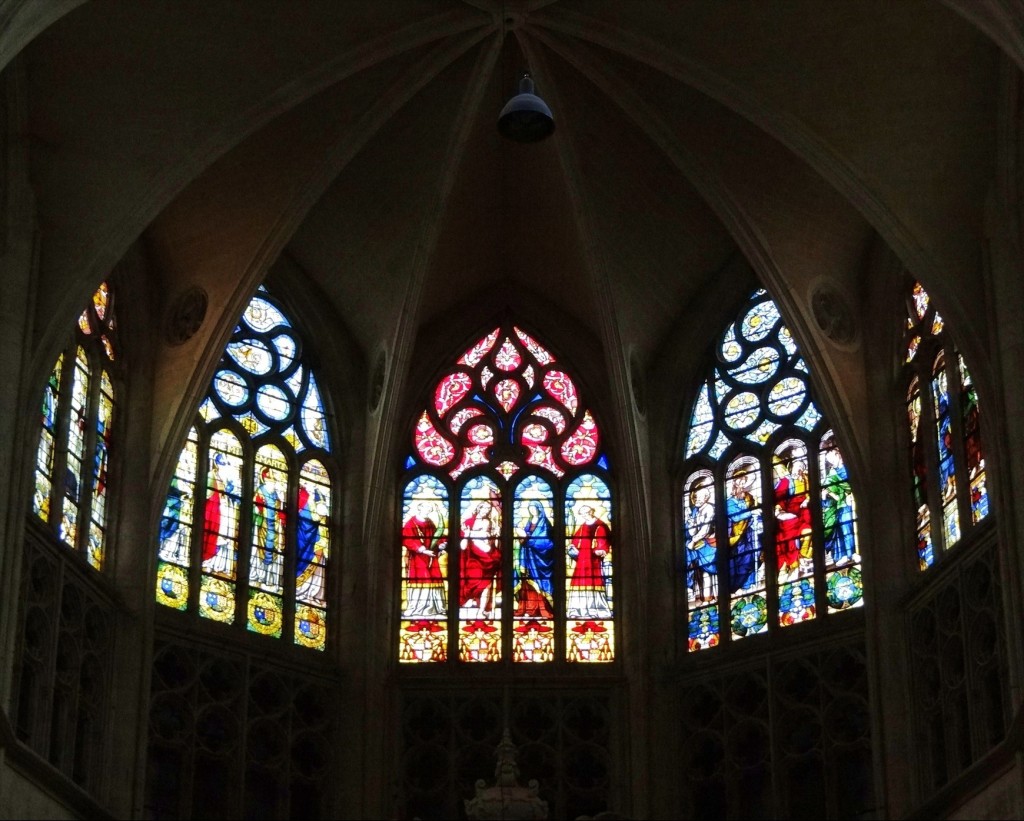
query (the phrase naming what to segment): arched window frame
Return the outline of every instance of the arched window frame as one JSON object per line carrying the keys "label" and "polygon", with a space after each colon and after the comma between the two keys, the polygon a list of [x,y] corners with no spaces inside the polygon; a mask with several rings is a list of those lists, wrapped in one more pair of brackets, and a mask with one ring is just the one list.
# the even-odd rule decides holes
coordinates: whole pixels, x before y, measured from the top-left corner
{"label": "arched window frame", "polygon": [[[283,302],[261,285],[239,320],[186,437],[175,468],[158,534],[156,599],[168,608],[242,632],[266,635],[304,648],[325,651],[328,643],[333,579],[329,566],[339,530],[336,524],[338,464],[331,450],[337,435],[331,412],[301,333]],[[204,559],[206,547],[215,549]]]}
{"label": "arched window frame", "polygon": [[[596,413],[586,404],[566,366],[520,324],[504,322],[479,338],[453,365],[437,373],[431,398],[410,422],[413,441],[399,485],[400,517],[397,540],[400,547],[398,660],[403,669],[431,667],[426,662],[470,666],[477,662],[529,664],[532,669],[557,669],[580,662],[615,662],[615,605],[611,591],[612,555],[620,555],[615,546],[614,486]],[[466,492],[489,483],[500,495],[500,523],[502,610],[499,618],[480,618],[460,607],[463,542],[472,536],[465,523],[473,518]],[[530,508],[528,493],[543,481],[550,490],[550,533],[552,538],[551,617],[537,604],[537,616],[528,616],[522,577],[513,565],[526,540],[522,513]],[[434,542],[446,541],[448,570],[439,586],[436,576],[429,582],[435,592],[421,593],[420,570],[411,571],[405,561],[426,542],[422,524],[428,517],[442,526],[428,529]],[[601,580],[592,586],[575,583],[579,558],[568,553],[575,543],[596,557],[605,543],[611,546],[602,560]],[[414,509],[428,491],[409,492],[432,483],[434,512],[413,523]],[[503,378],[517,383],[516,399],[503,409],[496,393]],[[584,537],[577,540],[587,499],[598,516]],[[522,361],[503,370],[496,362],[514,349]],[[563,417],[538,415],[532,411],[544,406],[557,408]],[[469,415],[482,407],[481,396],[487,396],[492,410]],[[554,374],[560,387],[547,388],[546,378]],[[445,392],[457,381],[457,395],[452,401]],[[588,602],[582,589],[592,587],[595,598]],[[479,434],[477,423],[485,423],[491,434]],[[407,596],[416,587],[417,603]]]}
{"label": "arched window frame", "polygon": [[[808,368],[770,295],[759,288],[743,304],[713,347],[712,363],[701,382],[690,410],[679,491],[684,618],[687,650],[696,652],[757,635],[770,635],[800,622],[822,619],[863,606],[863,585],[855,499],[835,432],[818,407]],[[734,590],[734,577],[747,580]]]}
{"label": "arched window frame", "polygon": [[105,280],[95,292],[76,322],[73,334],[57,358],[43,389],[40,434],[36,450],[33,489],[32,512],[54,538],[80,556],[96,571],[104,569],[109,545],[111,452],[114,448],[118,398],[121,392],[122,368],[117,355],[116,304],[114,288]]}
{"label": "arched window frame", "polygon": [[[966,539],[989,515],[990,509],[977,389],[968,368],[932,298],[919,282],[911,281],[907,285],[902,377],[905,401],[903,415],[908,444],[908,462],[918,568],[923,572],[939,562]],[[950,436],[939,435],[944,427]]]}

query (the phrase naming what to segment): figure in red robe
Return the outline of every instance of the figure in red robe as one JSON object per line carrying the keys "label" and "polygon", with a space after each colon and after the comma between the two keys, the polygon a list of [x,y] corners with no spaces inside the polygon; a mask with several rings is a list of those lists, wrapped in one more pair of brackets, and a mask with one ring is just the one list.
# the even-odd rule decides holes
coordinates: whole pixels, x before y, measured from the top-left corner
{"label": "figure in red robe", "polygon": [[778,456],[775,464],[776,472],[775,490],[776,548],[780,581],[797,577],[801,558],[811,558],[810,549],[812,529],[809,502],[809,484],[806,468],[794,449],[790,448]]}
{"label": "figure in red robe", "polygon": [[567,616],[571,619],[603,619],[613,617],[606,591],[603,565],[610,555],[610,530],[607,524],[599,519],[590,505],[582,505],[577,513],[581,523],[571,538],[569,555],[574,562],[567,595]]}
{"label": "figure in red robe", "polygon": [[227,460],[223,453],[217,452],[211,461],[208,479],[208,495],[204,509],[204,533],[202,551],[202,559],[205,571],[228,575],[233,572],[235,557],[234,541],[236,526],[234,494],[237,490],[231,476],[225,477],[222,472],[229,466]]}
{"label": "figure in red robe", "polygon": [[494,618],[495,597],[501,566],[501,553],[499,541],[500,524],[498,508],[491,501],[480,501],[473,509],[472,513],[464,520],[462,525],[460,606],[473,611],[472,618],[486,619]]}
{"label": "figure in red robe", "polygon": [[431,503],[419,500],[412,513],[403,525],[402,542],[406,557],[406,589],[407,605],[404,615],[408,617],[442,616],[446,615],[445,581],[440,562],[444,547],[440,539],[436,539],[437,526],[432,516],[434,512]]}

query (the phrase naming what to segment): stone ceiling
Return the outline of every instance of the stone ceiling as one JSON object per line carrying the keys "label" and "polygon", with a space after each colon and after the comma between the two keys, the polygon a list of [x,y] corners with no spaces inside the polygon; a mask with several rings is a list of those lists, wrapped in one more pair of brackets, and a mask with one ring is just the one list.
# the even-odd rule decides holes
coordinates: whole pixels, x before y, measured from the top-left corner
{"label": "stone ceiling", "polygon": [[[457,348],[479,331],[488,314],[506,308],[568,329],[584,344],[653,362],[687,322],[721,322],[754,279],[722,279],[742,261],[772,290],[799,336],[811,339],[817,331],[804,316],[814,286],[825,278],[856,307],[861,297],[858,274],[876,236],[920,275],[939,281],[977,266],[971,231],[947,231],[954,222],[980,229],[993,169],[1000,51],[984,32],[986,6],[922,0],[764,0],[363,0],[34,3],[9,0],[5,58],[23,69],[31,182],[40,225],[42,287],[37,316],[40,363],[51,363],[59,333],[105,273],[142,237],[153,256],[166,303],[192,284],[207,289],[215,314],[190,345],[161,353],[155,368],[165,396],[187,396],[190,388],[172,374],[208,369],[248,295],[276,264],[298,270],[365,359],[381,349],[405,363],[425,334]],[[498,112],[526,69],[555,114],[556,134],[540,144],[520,145],[501,138],[495,127]],[[825,367],[853,366],[839,350]]]}

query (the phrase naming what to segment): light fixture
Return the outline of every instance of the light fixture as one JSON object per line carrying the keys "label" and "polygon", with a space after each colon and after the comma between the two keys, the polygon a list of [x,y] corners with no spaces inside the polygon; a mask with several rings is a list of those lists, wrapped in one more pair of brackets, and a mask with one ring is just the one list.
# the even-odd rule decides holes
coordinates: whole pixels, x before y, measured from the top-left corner
{"label": "light fixture", "polygon": [[534,93],[534,84],[528,73],[524,73],[520,82],[519,93],[510,99],[503,108],[498,119],[498,130],[505,137],[518,142],[527,143],[543,140],[554,132],[555,124],[550,110],[545,101]]}

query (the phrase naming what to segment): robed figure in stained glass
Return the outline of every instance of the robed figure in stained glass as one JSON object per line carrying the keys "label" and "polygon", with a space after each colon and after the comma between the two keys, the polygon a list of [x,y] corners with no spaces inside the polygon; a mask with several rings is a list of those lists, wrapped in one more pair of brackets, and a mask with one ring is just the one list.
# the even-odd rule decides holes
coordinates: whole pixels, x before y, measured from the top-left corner
{"label": "robed figure in stained glass", "polygon": [[231,550],[231,539],[236,529],[235,510],[231,494],[235,493],[235,486],[232,478],[223,476],[223,472],[227,466],[227,460],[223,453],[216,453],[210,464],[210,472],[208,476],[208,495],[204,510],[204,534],[202,552],[203,568],[209,572],[228,573],[233,566],[234,556],[229,554]]}
{"label": "robed figure in stained glass", "polygon": [[278,590],[280,585],[279,560],[280,553],[283,549],[283,538],[285,526],[281,494],[270,468],[264,466],[260,472],[260,479],[254,498],[253,522],[255,533],[255,548],[250,576],[251,581],[264,587]]}
{"label": "robed figure in stained glass", "polygon": [[159,554],[161,559],[184,565],[188,560],[185,541],[186,534],[184,529],[181,525],[183,510],[186,500],[186,493],[181,487],[177,476],[172,476],[169,490],[161,520],[159,536],[160,540]]}
{"label": "robed figure in stained glass", "polygon": [[805,461],[795,447],[789,446],[776,457],[774,465],[776,474],[774,489],[775,494],[776,548],[780,582],[796,577],[802,559],[810,559],[811,521],[811,511],[809,505],[809,483]]}
{"label": "robed figure in stained glass", "polygon": [[297,558],[296,563],[296,597],[300,600],[320,604],[324,603],[324,583],[325,561],[323,540],[321,529],[327,515],[327,507],[322,493],[315,487],[312,495],[304,484],[300,484],[298,494]]}
{"label": "robed figure in stained glass", "polygon": [[555,558],[555,546],[550,534],[551,523],[542,503],[537,500],[530,500],[527,508],[529,517],[523,526],[523,535],[516,569],[516,616],[531,616],[541,618],[553,618],[553,600],[552,575]]}
{"label": "robed figure in stained glass", "polygon": [[761,528],[759,513],[754,496],[750,492],[750,487],[757,474],[740,470],[731,477],[729,484],[730,493],[726,503],[730,545],[730,573],[731,589],[733,593],[755,586],[757,579],[757,573],[763,561],[759,543]]}
{"label": "robed figure in stained glass", "polygon": [[696,602],[711,601],[717,594],[717,547],[715,533],[715,508],[712,500],[713,487],[701,478],[694,482],[690,492],[690,508],[686,519],[687,541],[686,554],[688,583]]}
{"label": "robed figure in stained glass", "polygon": [[99,498],[105,496],[107,484],[108,460],[111,433],[107,419],[101,416],[97,419],[94,461],[94,498]]}
{"label": "robed figure in stained glass", "polygon": [[611,618],[612,614],[606,591],[602,564],[610,551],[610,531],[608,525],[597,517],[593,506],[584,503],[578,508],[577,517],[580,523],[570,540],[569,557],[575,561],[568,587],[567,614],[569,618],[603,619]]}
{"label": "robed figure in stained glass", "polygon": [[[73,402],[72,410],[73,416],[69,439],[84,444],[86,432],[86,417],[87,409],[83,398],[78,402]],[[77,504],[80,500],[80,486],[79,475],[71,466],[70,458],[65,474],[65,486],[67,499]],[[77,372],[74,387],[77,394],[80,383]],[[73,449],[69,443],[69,449]],[[80,367],[80,363],[76,363]]]}
{"label": "robed figure in stained glass", "polygon": [[944,502],[956,497],[955,464],[953,453],[953,439],[946,372],[940,358],[939,363],[936,367],[936,372],[933,387],[935,391],[935,408],[938,430],[939,465],[941,494]]}
{"label": "robed figure in stained glass", "polygon": [[988,514],[988,496],[985,481],[985,470],[980,433],[980,417],[978,399],[973,383],[962,357],[958,357],[961,380],[960,405],[963,422],[963,435],[969,483],[969,496],[973,522],[978,522]]}
{"label": "robed figure in stained glass", "polygon": [[847,470],[839,450],[831,443],[824,443],[824,460],[828,470],[822,481],[822,518],[825,546],[832,562],[838,567],[853,562],[856,547],[854,525],[853,497]]}
{"label": "robed figure in stained glass", "polygon": [[403,549],[406,554],[406,584],[407,606],[403,615],[407,617],[426,617],[445,616],[446,610],[444,579],[440,564],[444,546],[443,541],[437,537],[436,514],[432,503],[422,500],[416,503],[412,512],[403,525],[402,534]]}
{"label": "robed figure in stained glass", "polygon": [[461,549],[461,586],[460,607],[474,611],[478,619],[494,618],[494,612],[497,581],[501,566],[499,510],[493,501],[478,501],[463,523]]}

